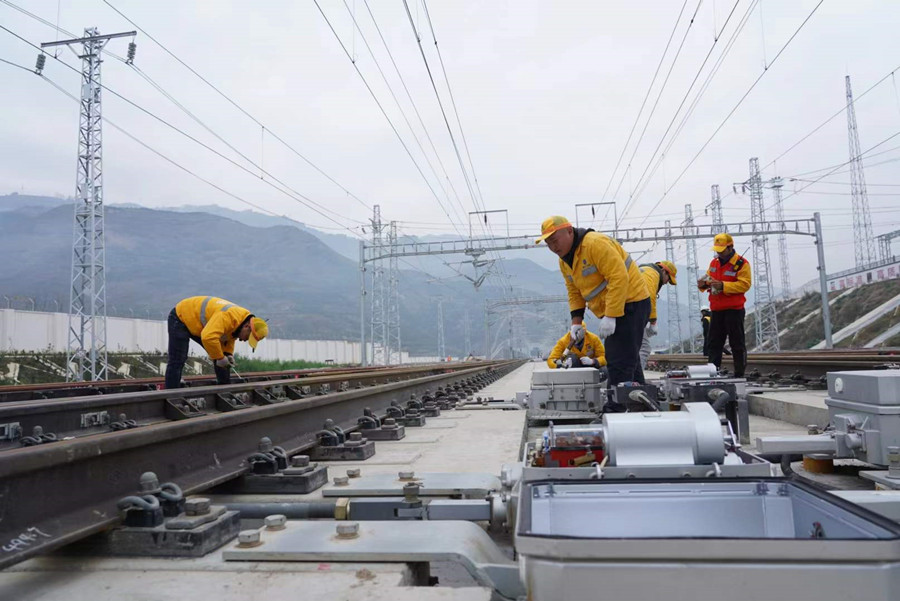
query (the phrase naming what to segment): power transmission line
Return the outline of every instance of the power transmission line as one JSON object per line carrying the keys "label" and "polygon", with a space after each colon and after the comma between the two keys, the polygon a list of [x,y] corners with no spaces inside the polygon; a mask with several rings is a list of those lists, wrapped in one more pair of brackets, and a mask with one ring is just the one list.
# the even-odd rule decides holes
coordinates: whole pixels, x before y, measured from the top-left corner
{"label": "power transmission line", "polygon": [[463,234],[458,229],[449,213],[437,194],[407,145],[366,79],[360,70],[355,60],[342,41],[325,13],[317,0],[313,1],[341,48],[351,63],[375,102],[380,111],[387,121],[392,130],[399,141],[426,185],[454,228],[461,237]]}
{"label": "power transmission line", "polygon": [[[107,0],[103,0],[105,4],[157,45],[165,52],[238,110],[294,154],[355,200],[371,211],[371,206],[350,191],[282,138],[274,131],[246,110],[228,95],[167,48],[165,45],[128,17]],[[8,0],[0,0],[8,4]]]}
{"label": "power transmission line", "polygon": [[621,164],[622,159],[630,143],[637,125],[645,107],[648,99],[669,49],[673,38],[688,2],[688,0],[684,0],[683,4],[674,25],[650,83],[644,96],[641,106],[618,158],[615,168],[612,172],[602,195],[601,202],[606,200],[607,193],[615,176]]}
{"label": "power transmission line", "polygon": [[664,193],[649,212],[642,223],[646,222],[647,219],[665,198],[669,191],[675,187],[704,151],[719,132],[743,103],[766,73],[770,72],[772,67],[816,12],[821,5],[823,4],[824,0],[820,0],[780,49],[769,64],[767,69],[763,70],[722,121],[708,138],[697,152],[673,182],[666,189]]}
{"label": "power transmission line", "polygon": [[[236,167],[295,201],[310,209],[334,223],[347,229],[345,226],[326,214],[326,212],[349,221],[356,221],[359,225],[363,222],[348,218],[319,204],[307,196],[295,190],[267,171],[263,169],[253,161],[229,145],[236,152],[252,165],[256,167],[290,192],[277,186],[268,180],[258,178],[254,172],[164,119],[114,90],[101,83],[100,87],[147,115]],[[0,23],[0,28],[27,44],[39,50],[38,46],[4,26]],[[58,62],[75,72],[79,71],[58,57],[52,57]]]}

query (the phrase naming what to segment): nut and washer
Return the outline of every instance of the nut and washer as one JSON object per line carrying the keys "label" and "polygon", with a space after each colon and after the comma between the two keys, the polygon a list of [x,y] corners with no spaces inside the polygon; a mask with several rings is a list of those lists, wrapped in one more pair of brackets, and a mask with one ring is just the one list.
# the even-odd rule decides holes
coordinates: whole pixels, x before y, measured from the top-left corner
{"label": "nut and washer", "polygon": [[361,477],[361,472],[360,468],[350,468],[352,469],[347,469],[346,472],[348,478],[357,478]]}
{"label": "nut and washer", "polygon": [[186,499],[184,507],[185,513],[189,516],[207,515],[210,511],[211,501],[207,498],[197,497],[195,498]]}
{"label": "nut and washer", "polygon": [[335,476],[333,480],[334,486],[349,486],[349,476]]}
{"label": "nut and washer", "polygon": [[238,540],[238,546],[244,548],[260,546],[262,543],[259,530],[244,530],[239,533]]}
{"label": "nut and washer", "polygon": [[359,522],[342,522],[337,524],[336,529],[337,537],[343,539],[351,539],[359,537]]}
{"label": "nut and washer", "polygon": [[291,463],[292,467],[307,467],[310,463],[310,457],[307,455],[296,455],[291,458]]}
{"label": "nut and washer", "polygon": [[403,490],[404,497],[407,502],[415,502],[419,500],[418,496],[420,491],[420,485],[415,482],[410,482],[404,485]]}
{"label": "nut and washer", "polygon": [[284,530],[286,526],[287,519],[285,515],[277,514],[268,516],[264,519],[264,523],[267,530],[271,531]]}

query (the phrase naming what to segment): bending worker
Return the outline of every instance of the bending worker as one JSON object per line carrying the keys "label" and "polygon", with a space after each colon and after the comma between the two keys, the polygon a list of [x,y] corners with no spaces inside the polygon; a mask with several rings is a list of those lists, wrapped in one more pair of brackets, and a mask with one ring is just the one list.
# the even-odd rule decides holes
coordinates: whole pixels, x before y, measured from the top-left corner
{"label": "bending worker", "polygon": [[724,346],[727,337],[731,346],[736,377],[743,377],[746,369],[747,355],[744,330],[745,304],[745,293],[751,288],[751,269],[749,261],[735,252],[731,235],[724,233],[715,236],[713,249],[717,255],[712,261],[706,274],[698,280],[698,288],[702,291],[708,291],[711,314],[708,343],[708,361],[720,369]]}
{"label": "bending worker", "polygon": [[580,366],[598,368],[606,365],[605,350],[601,340],[594,334],[585,330],[584,336],[579,342],[572,339],[571,332],[568,332],[557,341],[547,360],[548,366],[552,369],[559,367],[576,367]]}
{"label": "bending worker", "polygon": [[658,334],[657,319],[657,300],[662,286],[666,284],[677,285],[676,278],[677,268],[671,261],[661,261],[655,263],[643,265],[640,268],[650,294],[651,309],[648,324],[644,329],[640,352],[640,363],[642,370],[646,368],[651,349],[650,338]]}
{"label": "bending worker", "polygon": [[547,245],[559,258],[559,265],[568,294],[571,322],[570,335],[577,341],[585,337],[583,322],[586,306],[600,319],[597,335],[604,340],[610,388],[622,382],[645,382],[639,360],[639,351],[644,329],[649,319],[650,303],[647,287],[637,265],[616,240],[590,229],[574,228],[564,216],[552,216],[542,223],[541,234],[536,243],[546,240]]}
{"label": "bending worker", "polygon": [[173,308],[168,317],[168,360],[165,379],[165,389],[180,388],[183,369],[188,355],[189,341],[193,340],[203,346],[213,363],[218,384],[230,384],[230,371],[234,363],[233,353],[236,340],[247,341],[254,351],[259,341],[268,335],[268,326],[264,320],[255,316],[248,310],[223,299],[210,296],[196,296],[183,299]]}

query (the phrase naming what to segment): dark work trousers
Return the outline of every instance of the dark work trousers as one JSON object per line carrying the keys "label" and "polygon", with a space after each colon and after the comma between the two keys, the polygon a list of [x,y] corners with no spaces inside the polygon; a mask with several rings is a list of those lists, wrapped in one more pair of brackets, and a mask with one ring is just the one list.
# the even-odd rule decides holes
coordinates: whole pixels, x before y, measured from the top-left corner
{"label": "dark work trousers", "polygon": [[733,356],[735,377],[743,377],[746,369],[747,357],[745,342],[744,323],[745,309],[730,309],[728,310],[712,311],[709,333],[708,350],[708,360],[718,368],[720,367],[724,346],[727,338],[730,344]]}
{"label": "dark work trousers", "polygon": [[[165,378],[165,389],[175,389],[180,387],[184,366],[188,356],[189,346],[190,341],[193,340],[202,346],[202,342],[199,337],[191,335],[186,325],[182,322],[173,308],[168,317],[168,360]],[[214,365],[216,377],[218,384],[230,384],[230,368],[224,368]]]}
{"label": "dark work trousers", "polygon": [[651,307],[650,298],[639,301],[626,303],[624,307],[624,315],[616,319],[616,328],[614,334],[604,340],[609,378],[608,385],[613,387],[622,382],[632,382],[645,383],[643,372],[640,363],[639,352],[643,336],[644,329],[648,323]]}

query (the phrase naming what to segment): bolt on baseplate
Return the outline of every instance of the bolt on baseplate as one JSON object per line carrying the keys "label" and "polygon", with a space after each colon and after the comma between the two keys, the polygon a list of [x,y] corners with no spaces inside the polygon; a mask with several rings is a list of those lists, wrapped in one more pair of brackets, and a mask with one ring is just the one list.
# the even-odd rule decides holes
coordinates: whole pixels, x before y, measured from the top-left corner
{"label": "bolt on baseplate", "polygon": [[336,527],[336,533],[338,538],[345,539],[351,539],[359,537],[359,522],[339,522]]}
{"label": "bolt on baseplate", "polygon": [[285,515],[280,514],[276,514],[265,517],[264,522],[266,530],[273,531],[284,530],[286,526],[287,519]]}
{"label": "bolt on baseplate", "polygon": [[242,548],[256,547],[262,544],[260,533],[258,530],[244,530],[239,533],[238,540],[238,546]]}

